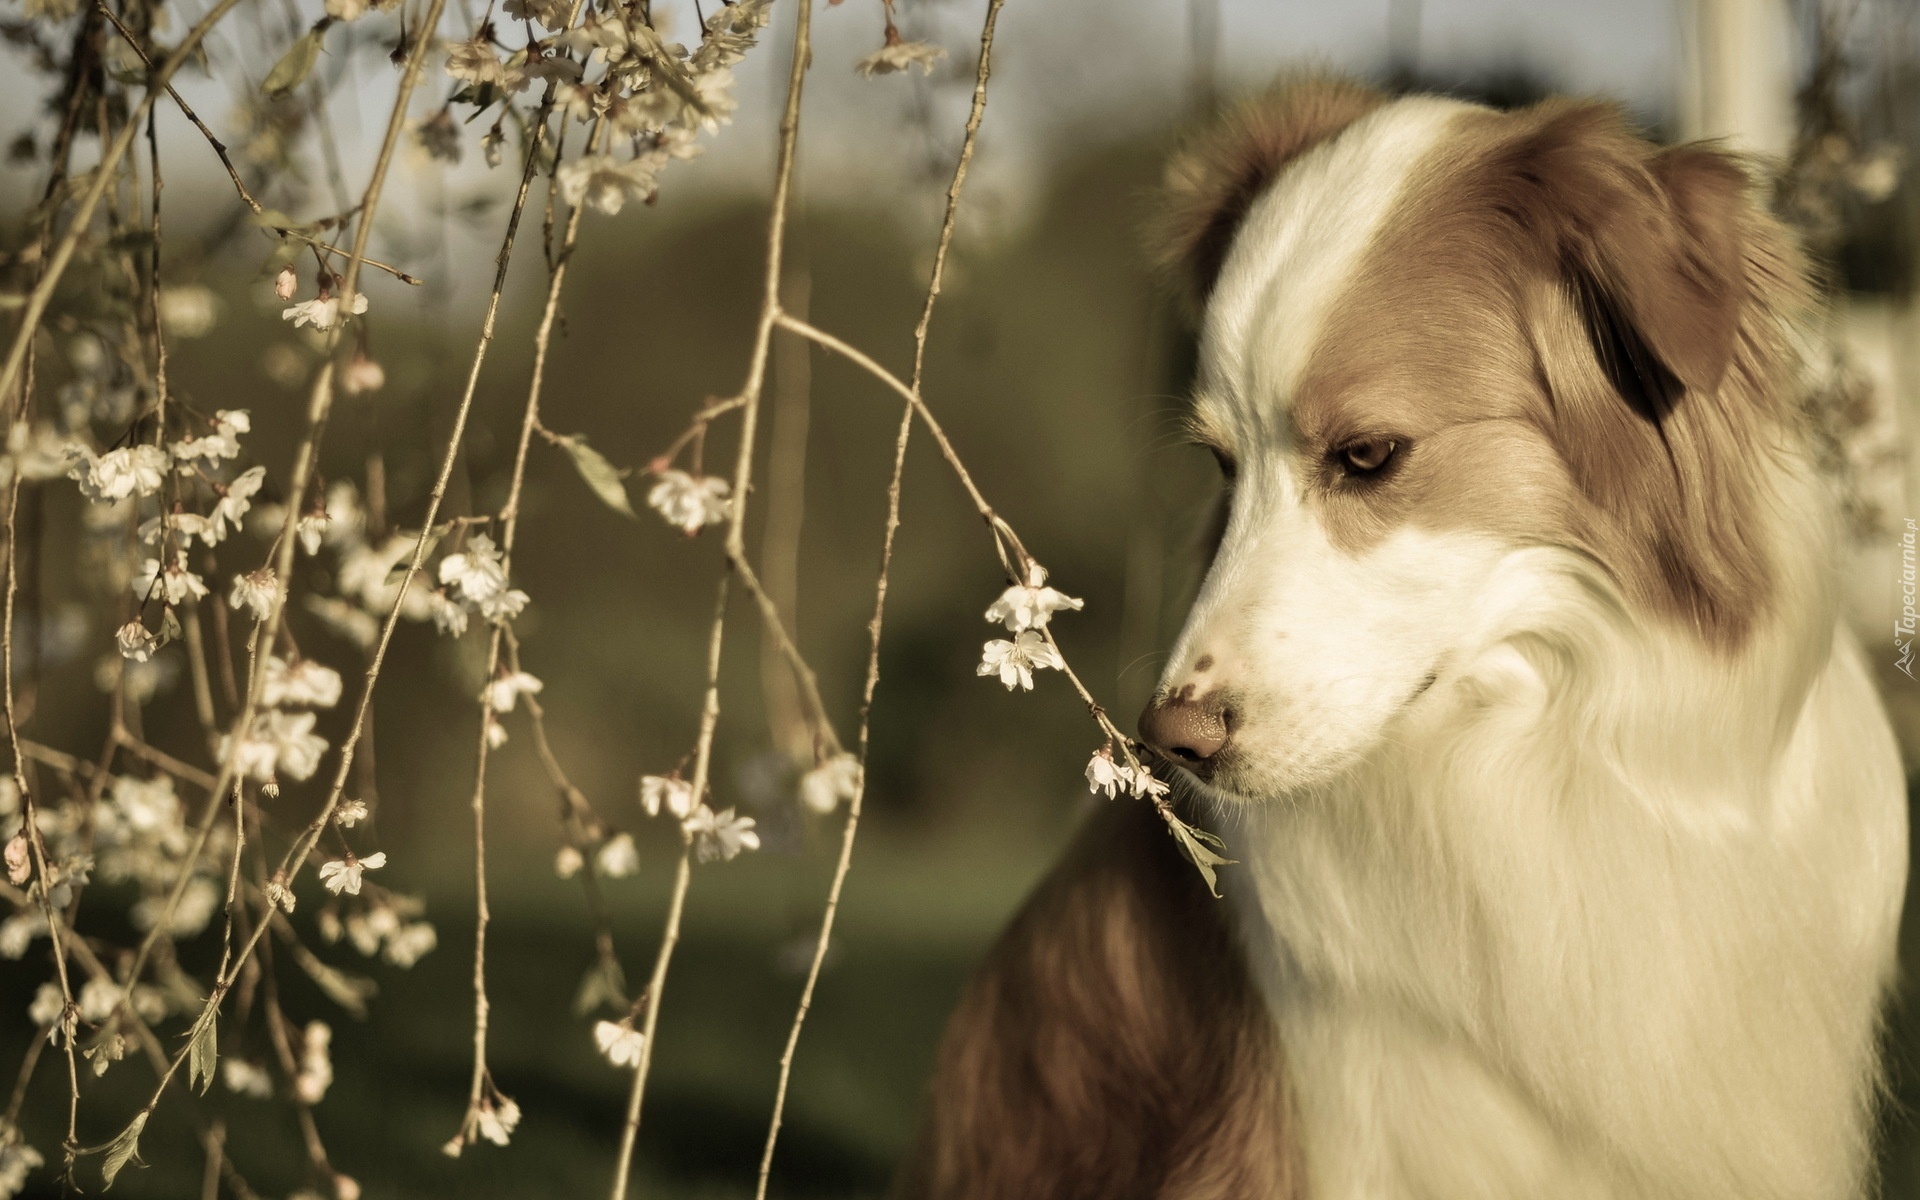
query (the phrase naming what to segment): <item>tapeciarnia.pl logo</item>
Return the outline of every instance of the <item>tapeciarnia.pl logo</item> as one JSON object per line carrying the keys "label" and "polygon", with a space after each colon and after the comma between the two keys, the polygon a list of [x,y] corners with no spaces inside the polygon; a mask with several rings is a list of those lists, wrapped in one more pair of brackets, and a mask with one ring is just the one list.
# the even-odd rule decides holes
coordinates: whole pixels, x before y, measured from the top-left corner
{"label": "tapeciarnia.pl logo", "polygon": [[1916,533],[1918,532],[1914,518],[1907,518],[1902,538],[1902,558],[1901,579],[1902,607],[1894,629],[1894,643],[1897,656],[1895,667],[1914,680],[1915,640],[1916,630],[1920,625],[1920,614],[1916,614]]}

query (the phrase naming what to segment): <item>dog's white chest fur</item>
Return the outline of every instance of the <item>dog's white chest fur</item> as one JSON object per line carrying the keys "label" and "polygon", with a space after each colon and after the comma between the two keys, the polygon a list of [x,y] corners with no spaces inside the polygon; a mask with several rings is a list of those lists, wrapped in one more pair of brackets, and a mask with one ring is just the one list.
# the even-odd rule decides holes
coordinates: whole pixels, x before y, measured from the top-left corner
{"label": "dog's white chest fur", "polygon": [[1242,812],[1234,832],[1245,868],[1228,883],[1254,970],[1279,1025],[1314,1200],[1572,1198],[1710,1200],[1860,1196],[1871,1120],[1878,999],[1888,979],[1906,856],[1902,782],[1895,750],[1855,649],[1841,641],[1769,761],[1744,767],[1727,721],[1767,728],[1766,713],[1738,708],[1739,681],[1696,679],[1690,725],[1659,730],[1663,716],[1686,708],[1669,661],[1632,696],[1632,651],[1618,644],[1593,647],[1615,672],[1612,685],[1547,702],[1528,663],[1499,655],[1400,730],[1401,744],[1297,802]]}

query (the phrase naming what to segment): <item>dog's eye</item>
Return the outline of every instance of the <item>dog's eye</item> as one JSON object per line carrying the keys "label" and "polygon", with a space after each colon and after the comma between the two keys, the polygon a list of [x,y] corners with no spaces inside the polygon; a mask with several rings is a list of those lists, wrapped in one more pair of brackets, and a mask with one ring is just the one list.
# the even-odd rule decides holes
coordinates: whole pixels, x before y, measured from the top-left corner
{"label": "dog's eye", "polygon": [[1214,457],[1225,480],[1229,483],[1234,482],[1237,477],[1237,462],[1228,452],[1218,446],[1208,446]]}
{"label": "dog's eye", "polygon": [[1378,473],[1392,458],[1398,447],[1397,441],[1381,438],[1355,440],[1342,446],[1334,453],[1338,463],[1351,476],[1368,476]]}

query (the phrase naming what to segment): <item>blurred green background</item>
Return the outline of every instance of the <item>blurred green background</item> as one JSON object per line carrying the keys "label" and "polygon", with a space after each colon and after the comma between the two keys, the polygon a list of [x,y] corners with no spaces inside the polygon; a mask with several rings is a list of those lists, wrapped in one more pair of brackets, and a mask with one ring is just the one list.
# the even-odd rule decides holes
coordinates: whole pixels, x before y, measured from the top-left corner
{"label": "blurred green background", "polygon": [[[1197,541],[1218,490],[1211,461],[1178,433],[1191,345],[1176,314],[1144,273],[1137,229],[1179,117],[1172,107],[1114,122],[1083,111],[1044,142],[998,141],[990,108],[981,189],[960,230],[928,353],[926,394],[983,489],[1062,588],[1088,605],[1055,625],[1068,656],[1124,727],[1131,724],[1201,572]],[[866,811],[833,950],[799,1053],[773,1189],[784,1196],[879,1196],[910,1137],[939,1031],[971,967],[1090,804],[1079,773],[1098,740],[1086,713],[1057,675],[1026,696],[975,676],[987,607],[1004,583],[985,530],[922,431],[916,431],[884,647]],[[380,797],[370,840],[392,856],[381,882],[427,898],[441,945],[409,972],[363,962],[343,944],[322,953],[380,985],[366,1021],[352,1021],[293,971],[282,971],[289,1015],[333,1023],[336,1082],[317,1115],[335,1162],[375,1199],[596,1196],[610,1179],[628,1075],[601,1060],[572,1001],[594,947],[579,886],[554,876],[558,804],[517,713],[490,782],[492,1071],[526,1114],[510,1148],[441,1155],[462,1113],[470,1051],[472,900],[469,798],[482,643],[405,626],[381,685],[373,737]],[[762,852],[696,870],[639,1142],[637,1196],[750,1196],[783,1043],[830,875],[840,822],[798,812],[754,614],[736,602],[728,634],[715,792],[761,821]],[[534,603],[518,625],[561,761],[606,819],[641,840],[642,871],[605,889],[629,980],[644,976],[661,928],[674,846],[635,805],[636,776],[667,770],[693,745],[719,548],[713,535],[687,540],[648,513],[631,523],[594,500],[561,453],[536,444],[513,570]],[[663,450],[702,402],[740,387],[760,289],[765,183],[727,159],[725,187],[667,184],[657,208],[587,223],[546,388],[545,423],[634,468]],[[322,464],[329,478],[359,478],[378,447],[396,522],[417,521],[472,345],[475,288],[502,214],[494,187],[418,190],[384,256],[422,265],[423,292],[376,278],[370,327],[388,386],[341,403]],[[855,727],[898,401],[843,363],[787,346],[777,361],[770,437],[793,437],[805,398],[805,457],[796,628],[842,733]],[[812,320],[906,372],[953,139],[924,121],[953,109],[950,77],[940,95],[863,93],[910,114],[887,154],[925,161],[910,178],[861,187],[863,148],[825,140],[804,150],[789,286],[805,293]],[[304,396],[273,363],[296,345],[245,254],[173,264],[223,297],[212,335],[175,346],[174,386],[200,405],[253,409],[252,455],[280,472]],[[448,505],[451,515],[495,510],[505,493],[545,269],[526,238]],[[265,1196],[312,1185],[290,1113],[215,1089],[197,1108],[226,1120],[234,1161]],[[1904,1000],[1891,1025],[1884,1195],[1920,1196],[1920,1017]],[[141,1140],[148,1167],[122,1176],[117,1196],[195,1196],[203,1165],[182,1104],[167,1104]],[[34,735],[69,749],[95,743],[103,702],[81,670],[41,693]],[[140,1101],[146,1068],[129,1061],[88,1091],[81,1137],[104,1142]],[[45,1064],[25,1110],[29,1141],[50,1152],[59,1142],[63,1072]],[[178,689],[148,709],[156,743],[192,747],[191,707]],[[1524,99],[1560,81],[1503,65],[1463,86],[1474,93]],[[21,1014],[42,978],[41,956],[0,966],[0,1013]],[[301,647],[353,677],[359,653],[303,618]],[[281,837],[311,814],[321,789],[309,782],[277,801]],[[77,527],[77,499],[49,488],[50,548]],[[796,495],[759,493],[749,544],[758,553],[768,512],[793,516]],[[13,1016],[0,1023],[0,1065],[18,1062],[28,1031]],[[993,175],[999,152],[1028,161],[1019,187]],[[1882,291],[1905,303],[1911,257]],[[718,433],[708,461],[731,462],[730,432]],[[115,937],[104,894],[90,929]],[[216,952],[206,937],[182,953],[191,966]],[[939,7],[964,31],[974,6]],[[310,932],[318,905],[306,899],[294,922]]]}

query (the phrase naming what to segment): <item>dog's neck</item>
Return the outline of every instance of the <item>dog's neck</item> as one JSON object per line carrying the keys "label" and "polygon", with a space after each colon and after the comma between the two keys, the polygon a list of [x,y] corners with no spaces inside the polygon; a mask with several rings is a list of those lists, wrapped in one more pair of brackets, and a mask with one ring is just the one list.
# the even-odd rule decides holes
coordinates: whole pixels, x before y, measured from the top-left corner
{"label": "dog's neck", "polygon": [[1401,719],[1380,751],[1335,781],[1296,796],[1221,813],[1247,866],[1227,882],[1251,963],[1280,1025],[1316,1197],[1327,1200],[1429,1195],[1723,1198],[1857,1196],[1867,1158],[1875,1015],[1898,914],[1879,901],[1904,861],[1904,827],[1883,801],[1901,782],[1857,652],[1835,636],[1827,603],[1809,587],[1799,612],[1734,662],[1647,637],[1600,610],[1566,642],[1507,642],[1447,679]]}

